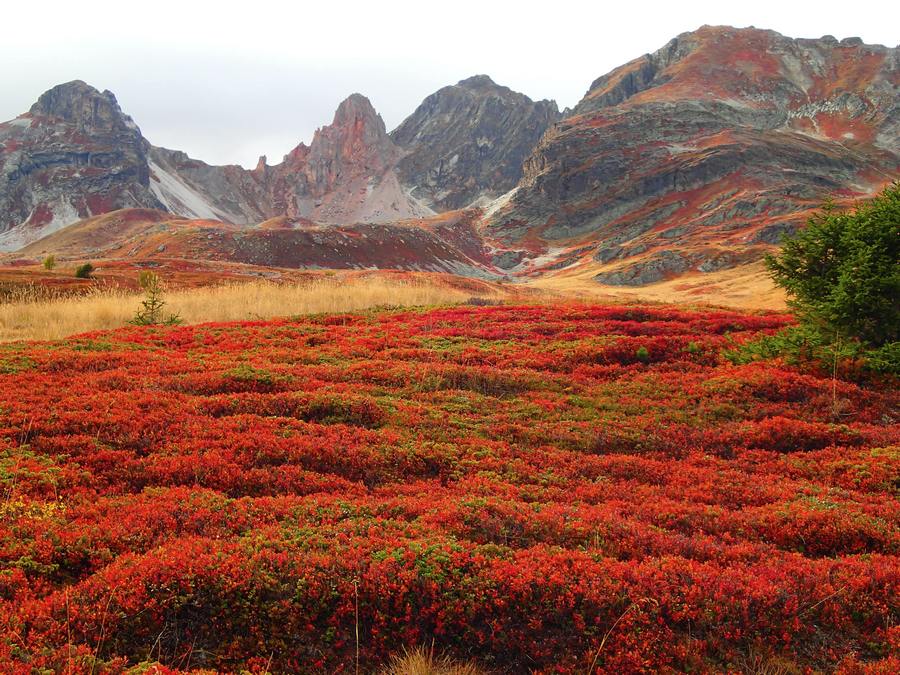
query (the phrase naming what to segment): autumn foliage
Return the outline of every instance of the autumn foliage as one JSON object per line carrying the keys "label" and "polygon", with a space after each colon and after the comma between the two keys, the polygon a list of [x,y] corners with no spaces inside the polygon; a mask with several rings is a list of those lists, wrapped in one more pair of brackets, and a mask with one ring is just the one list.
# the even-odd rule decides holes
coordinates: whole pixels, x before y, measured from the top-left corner
{"label": "autumn foliage", "polygon": [[491,306],[316,316],[294,320],[181,327],[131,327],[51,343],[18,343],[0,348],[0,660],[12,672],[122,672],[138,663],[159,663],[158,673],[206,669],[235,672],[355,672],[357,639],[361,672],[376,672],[404,650],[432,644],[438,653],[497,672],[748,672],[748,664],[786,663],[800,671],[892,673],[900,670],[900,537],[898,395],[892,384],[839,382],[774,361],[735,366],[719,357],[721,350],[785,327],[789,317],[647,307],[561,306]]}

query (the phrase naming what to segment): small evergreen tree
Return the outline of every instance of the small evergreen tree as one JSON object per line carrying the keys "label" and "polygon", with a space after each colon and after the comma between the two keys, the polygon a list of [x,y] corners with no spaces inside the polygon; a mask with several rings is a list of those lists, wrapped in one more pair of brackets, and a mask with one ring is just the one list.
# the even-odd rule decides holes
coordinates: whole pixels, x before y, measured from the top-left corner
{"label": "small evergreen tree", "polygon": [[837,340],[857,340],[872,347],[882,347],[900,339],[900,211],[900,183],[895,183],[871,201],[847,212],[840,212],[830,203],[810,219],[807,227],[785,241],[781,253],[767,258],[767,264],[776,283],[785,289],[790,297],[790,304],[803,324],[820,332],[823,336]]}
{"label": "small evergreen tree", "polygon": [[130,322],[135,325],[176,325],[182,322],[181,318],[176,314],[170,314],[166,318],[163,314],[163,309],[166,303],[163,299],[163,289],[160,277],[152,271],[142,271],[139,276],[139,284],[146,294],[141,303],[141,307]]}
{"label": "small evergreen tree", "polygon": [[835,374],[841,361],[850,358],[859,359],[868,370],[900,373],[900,221],[900,183],[895,183],[872,200],[850,211],[839,211],[831,202],[810,219],[806,228],[784,241],[780,253],[766,257],[766,262],[775,282],[787,292],[790,305],[798,317],[800,325],[746,346],[731,356],[741,360],[780,355],[799,360],[811,359],[828,363]]}
{"label": "small evergreen tree", "polygon": [[49,271],[54,269],[56,265],[55,255],[51,254],[46,256],[42,263],[44,268]]}

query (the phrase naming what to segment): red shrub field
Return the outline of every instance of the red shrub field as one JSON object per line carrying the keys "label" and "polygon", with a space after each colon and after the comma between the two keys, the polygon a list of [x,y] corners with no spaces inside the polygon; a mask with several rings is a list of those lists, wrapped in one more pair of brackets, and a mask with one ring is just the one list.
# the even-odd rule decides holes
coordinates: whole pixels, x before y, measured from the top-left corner
{"label": "red shrub field", "polygon": [[0,346],[0,660],[3,672],[124,672],[140,664],[152,671],[373,672],[405,647],[425,645],[498,673],[778,672],[900,673],[900,438],[897,389],[889,383],[846,381],[772,361],[732,366],[722,350],[785,325],[790,317],[652,307],[549,305],[468,307],[323,316],[268,322],[125,329],[52,342]]}

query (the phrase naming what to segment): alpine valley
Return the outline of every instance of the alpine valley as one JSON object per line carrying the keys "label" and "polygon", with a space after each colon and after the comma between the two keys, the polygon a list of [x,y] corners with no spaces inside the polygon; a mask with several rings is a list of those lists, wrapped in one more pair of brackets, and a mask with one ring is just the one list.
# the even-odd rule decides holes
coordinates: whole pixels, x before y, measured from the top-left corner
{"label": "alpine valley", "polygon": [[[898,675],[900,666],[900,50],[847,38],[794,39],[759,28],[701,27],[607,73],[578,71],[626,40],[643,39],[695,12],[683,3],[641,3],[616,14],[607,7],[467,3],[168,3],[88,11],[88,3],[40,4],[40,32],[15,34],[17,6],[4,7],[8,56],[32,39],[42,65],[63,52],[72,57],[11,109],[13,115],[52,82],[106,72],[88,64],[114,56],[122,100],[79,79],[54,86],[0,130],[0,675]],[[495,57],[510,78],[558,84],[597,76],[574,108],[528,98],[479,73],[430,94],[392,131],[367,97],[353,92],[312,136],[273,163],[256,151],[328,96],[326,112],[345,95],[345,67],[392,91],[378,106],[394,114],[423,72],[459,67],[451,81]],[[247,166],[216,166],[152,143],[131,116],[141,105],[149,137],[154,108],[201,132],[180,137],[229,159],[252,145]],[[863,34],[890,36],[888,19],[857,7],[794,14],[778,6],[781,23],[865,20]],[[2,72],[11,89],[48,77],[41,65]],[[234,124],[255,125],[217,145],[212,109]],[[307,107],[271,105],[268,96],[301,97]],[[176,95],[185,82],[208,100]],[[773,3],[754,3],[749,12],[770,15]],[[190,34],[189,51],[167,49]]]}

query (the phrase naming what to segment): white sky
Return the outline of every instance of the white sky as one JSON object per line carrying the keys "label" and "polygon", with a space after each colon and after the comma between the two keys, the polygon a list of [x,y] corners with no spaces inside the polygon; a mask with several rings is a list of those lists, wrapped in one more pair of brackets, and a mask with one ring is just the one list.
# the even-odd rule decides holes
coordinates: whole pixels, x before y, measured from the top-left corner
{"label": "white sky", "polygon": [[709,23],[770,28],[792,37],[859,36],[866,42],[896,46],[900,37],[900,4],[889,0],[762,0],[573,2],[569,0],[544,2],[476,0],[389,0],[312,2],[151,0],[134,3],[123,0],[10,0],[2,6],[3,38],[0,43],[0,121],[25,112],[45,89],[76,78],[115,93],[124,111],[133,117],[151,143],[185,151],[204,162],[254,164],[261,153],[273,164],[300,141],[310,142],[314,129],[330,122],[337,104],[355,90],[368,96],[392,130],[432,91],[474,74],[487,73],[497,82],[537,99],[554,98],[561,108],[575,105],[595,78],[640,55],[657,49],[678,34]]}

